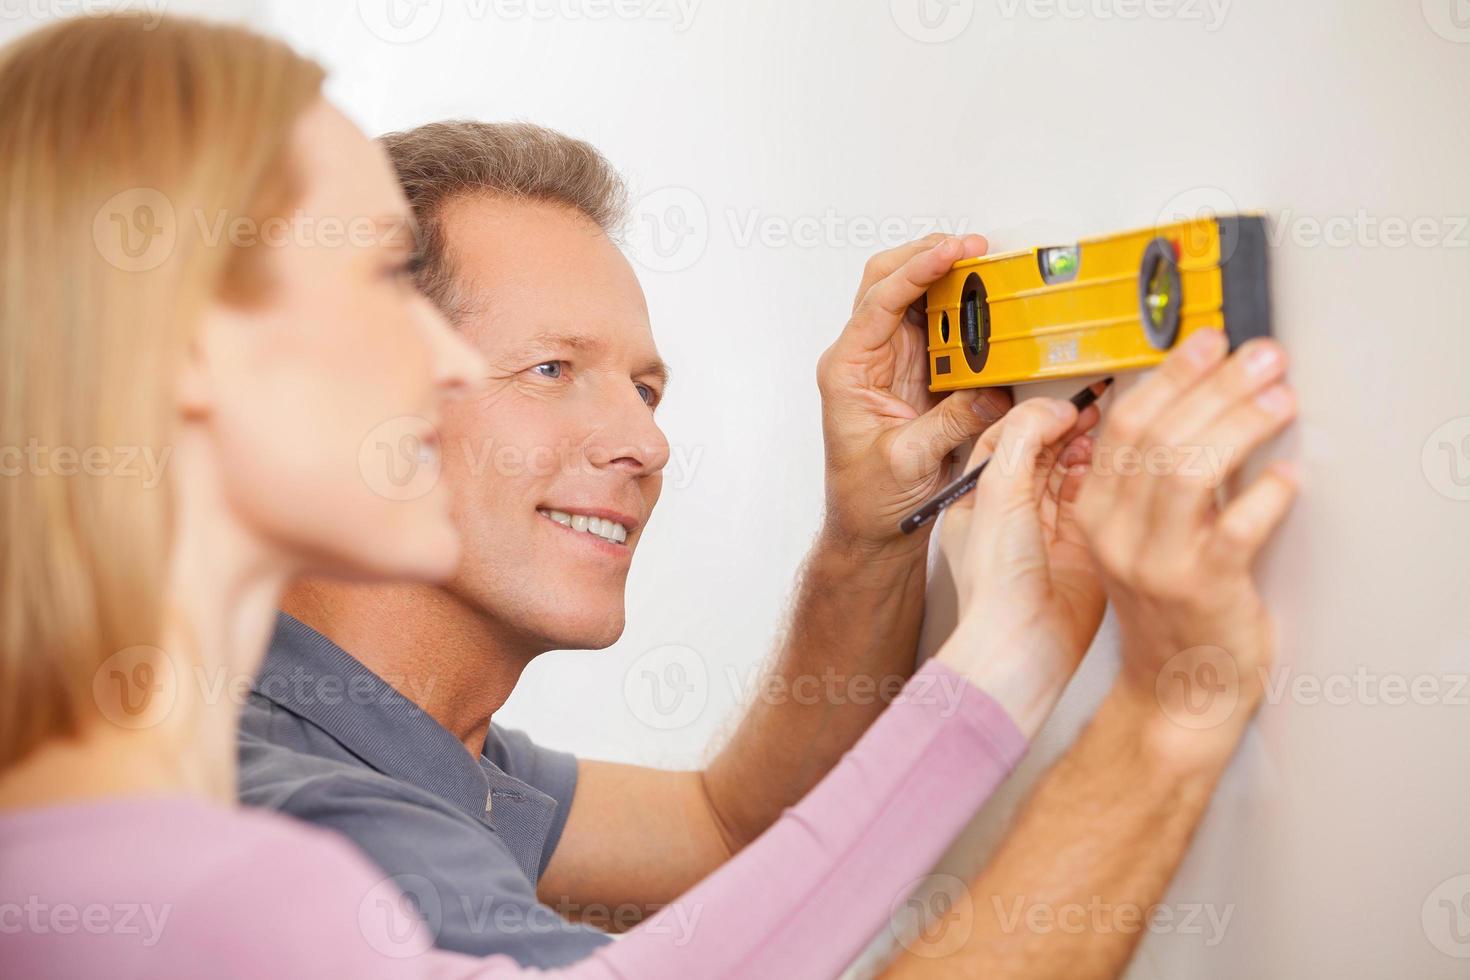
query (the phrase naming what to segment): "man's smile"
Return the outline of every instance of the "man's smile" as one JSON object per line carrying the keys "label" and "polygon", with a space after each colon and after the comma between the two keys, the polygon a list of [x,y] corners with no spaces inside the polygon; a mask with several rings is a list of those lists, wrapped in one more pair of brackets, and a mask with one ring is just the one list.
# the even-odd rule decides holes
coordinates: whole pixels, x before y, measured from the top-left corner
{"label": "man's smile", "polygon": [[538,508],[537,513],[568,532],[582,537],[589,543],[608,553],[625,557],[629,555],[631,550],[627,544],[630,533],[637,528],[637,520],[629,516],[601,510],[565,510],[553,508]]}

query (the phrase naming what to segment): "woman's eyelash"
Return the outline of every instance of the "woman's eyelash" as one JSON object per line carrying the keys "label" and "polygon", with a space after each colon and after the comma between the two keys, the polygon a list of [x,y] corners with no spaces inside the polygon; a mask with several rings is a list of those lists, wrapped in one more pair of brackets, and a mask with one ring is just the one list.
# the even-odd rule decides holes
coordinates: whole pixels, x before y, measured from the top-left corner
{"label": "woman's eyelash", "polygon": [[415,253],[392,269],[393,276],[411,279],[416,279],[425,266],[424,256],[420,253]]}

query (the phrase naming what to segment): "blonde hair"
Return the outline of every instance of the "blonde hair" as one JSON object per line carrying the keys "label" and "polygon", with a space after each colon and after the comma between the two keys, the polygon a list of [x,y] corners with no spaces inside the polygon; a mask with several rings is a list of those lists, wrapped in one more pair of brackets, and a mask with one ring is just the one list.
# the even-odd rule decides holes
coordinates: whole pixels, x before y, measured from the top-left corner
{"label": "blonde hair", "polygon": [[[72,19],[25,37],[0,53],[0,315],[0,615],[0,772],[16,764],[45,740],[79,734],[97,713],[92,687],[101,664],[118,651],[161,642],[173,499],[166,482],[151,487],[126,470],[128,455],[149,452],[163,460],[174,429],[177,375],[205,305],[215,298],[247,303],[265,287],[258,251],[210,241],[199,225],[221,213],[261,219],[290,207],[298,188],[287,153],[295,121],[320,95],[323,71],[282,44],[244,30],[181,19],[119,15]],[[115,474],[62,466],[58,448],[75,460],[98,447],[118,461]]]}
{"label": "blonde hair", "polygon": [[627,208],[627,186],[608,160],[592,145],[547,128],[528,123],[492,123],[458,120],[434,123],[381,137],[416,218],[420,251],[419,286],[453,322],[464,314],[464,297],[457,288],[441,220],[445,205],[462,197],[484,196],[544,203],[566,208],[587,217],[612,239],[620,238]]}

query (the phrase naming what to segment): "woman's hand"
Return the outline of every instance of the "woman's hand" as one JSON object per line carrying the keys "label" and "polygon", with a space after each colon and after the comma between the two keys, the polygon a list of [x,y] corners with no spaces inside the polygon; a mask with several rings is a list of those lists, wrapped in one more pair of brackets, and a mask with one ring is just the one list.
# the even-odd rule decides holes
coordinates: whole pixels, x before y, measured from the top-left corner
{"label": "woman's hand", "polygon": [[1076,501],[1092,457],[1093,442],[1085,433],[1099,420],[1096,406],[1079,415],[1069,401],[1033,398],[1015,408],[980,440],[969,466],[991,458],[976,490],[952,506],[946,514],[946,538],[964,537],[960,553],[952,555],[960,612],[958,626],[936,656],[996,698],[1028,738],[1035,733],[1050,712],[1096,633],[1106,601],[1076,518]]}

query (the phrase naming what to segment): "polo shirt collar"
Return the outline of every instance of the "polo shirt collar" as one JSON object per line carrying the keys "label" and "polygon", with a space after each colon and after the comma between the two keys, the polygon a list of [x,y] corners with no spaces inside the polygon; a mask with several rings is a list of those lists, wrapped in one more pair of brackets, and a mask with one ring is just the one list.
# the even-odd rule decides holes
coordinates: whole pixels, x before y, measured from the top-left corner
{"label": "polo shirt collar", "polygon": [[427,713],[327,637],[284,612],[279,614],[269,651],[255,682],[255,691],[279,707],[318,726],[377,771],[444,798],[476,820],[495,828],[487,811],[492,784],[486,766],[504,781],[525,785],[504,774],[487,759],[472,759],[462,743]]}

